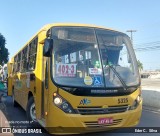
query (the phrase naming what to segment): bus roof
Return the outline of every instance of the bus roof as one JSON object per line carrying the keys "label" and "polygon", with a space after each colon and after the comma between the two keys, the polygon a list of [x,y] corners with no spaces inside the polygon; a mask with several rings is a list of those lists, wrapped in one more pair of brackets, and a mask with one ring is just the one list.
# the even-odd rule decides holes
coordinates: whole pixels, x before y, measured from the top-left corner
{"label": "bus roof", "polygon": [[76,26],[87,27],[91,27],[103,29],[109,30],[117,32],[123,33],[123,32],[110,28],[102,27],[104,26],[99,26],[91,24],[86,24],[72,23],[54,23],[52,24],[48,24],[41,28],[44,29],[48,28],[48,29],[55,26]]}
{"label": "bus roof", "polygon": [[[27,41],[23,47],[12,57],[14,57],[27,45],[40,33],[44,31],[48,32],[47,31],[52,27],[61,26],[69,26],[67,27],[71,26],[73,26],[77,27],[75,26],[80,27],[90,27],[103,29],[110,30],[116,32],[122,33],[125,34],[123,32],[119,31],[113,29],[100,26],[98,26],[91,24],[86,24],[72,23],[55,23],[51,24],[48,24],[44,26],[33,36],[28,40],[30,41]],[[13,58],[12,61],[14,60]]]}

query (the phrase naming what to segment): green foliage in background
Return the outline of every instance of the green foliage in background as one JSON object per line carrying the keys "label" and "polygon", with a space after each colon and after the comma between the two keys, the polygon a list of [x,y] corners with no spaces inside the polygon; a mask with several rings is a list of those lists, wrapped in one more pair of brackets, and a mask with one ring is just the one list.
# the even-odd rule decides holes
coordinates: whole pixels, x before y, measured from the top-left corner
{"label": "green foliage in background", "polygon": [[9,53],[7,48],[5,47],[6,41],[5,37],[0,33],[0,64],[1,66],[3,62],[4,64],[8,62],[9,57]]}

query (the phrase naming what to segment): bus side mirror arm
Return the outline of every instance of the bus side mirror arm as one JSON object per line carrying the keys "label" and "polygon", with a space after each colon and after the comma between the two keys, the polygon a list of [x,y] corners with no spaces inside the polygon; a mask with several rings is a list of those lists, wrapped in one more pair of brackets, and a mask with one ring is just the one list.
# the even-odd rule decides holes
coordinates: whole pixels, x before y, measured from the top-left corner
{"label": "bus side mirror arm", "polygon": [[50,57],[52,55],[53,43],[53,39],[45,39],[45,40],[43,48],[43,56],[48,57]]}

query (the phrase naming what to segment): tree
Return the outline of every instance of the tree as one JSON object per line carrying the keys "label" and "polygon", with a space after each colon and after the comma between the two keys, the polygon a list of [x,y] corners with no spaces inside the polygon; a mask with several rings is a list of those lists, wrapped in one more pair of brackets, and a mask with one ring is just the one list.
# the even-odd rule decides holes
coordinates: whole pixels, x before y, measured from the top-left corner
{"label": "tree", "polygon": [[8,59],[9,54],[8,50],[5,46],[6,42],[5,38],[0,32],[0,65],[3,65],[3,63],[7,63],[9,58]]}
{"label": "tree", "polygon": [[138,59],[137,64],[138,62],[138,67],[140,71],[143,70],[143,65]]}

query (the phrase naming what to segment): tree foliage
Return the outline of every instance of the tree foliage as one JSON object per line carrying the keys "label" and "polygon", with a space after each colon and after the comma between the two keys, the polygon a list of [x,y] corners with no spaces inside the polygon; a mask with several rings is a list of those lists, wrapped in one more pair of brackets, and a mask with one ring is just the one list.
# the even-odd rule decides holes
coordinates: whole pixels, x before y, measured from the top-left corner
{"label": "tree foliage", "polygon": [[0,65],[2,65],[2,63],[7,63],[9,58],[9,56],[8,58],[9,54],[8,50],[5,46],[6,42],[5,38],[0,32]]}
{"label": "tree foliage", "polygon": [[143,70],[143,65],[138,59],[137,64],[138,62],[138,67],[140,71]]}

